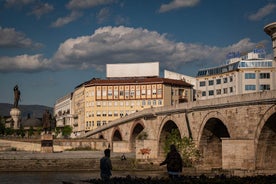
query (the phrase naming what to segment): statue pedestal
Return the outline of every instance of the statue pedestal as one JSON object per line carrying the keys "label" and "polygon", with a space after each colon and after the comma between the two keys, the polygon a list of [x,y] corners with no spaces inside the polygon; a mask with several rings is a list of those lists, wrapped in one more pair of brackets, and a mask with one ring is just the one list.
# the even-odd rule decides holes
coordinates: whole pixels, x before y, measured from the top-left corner
{"label": "statue pedestal", "polygon": [[52,153],[53,151],[53,135],[51,134],[45,134],[41,135],[41,152],[44,153]]}
{"label": "statue pedestal", "polygon": [[21,117],[21,111],[17,108],[12,108],[10,112],[10,114],[12,118],[14,123],[13,127],[14,129],[18,129],[20,128],[20,124],[19,121]]}

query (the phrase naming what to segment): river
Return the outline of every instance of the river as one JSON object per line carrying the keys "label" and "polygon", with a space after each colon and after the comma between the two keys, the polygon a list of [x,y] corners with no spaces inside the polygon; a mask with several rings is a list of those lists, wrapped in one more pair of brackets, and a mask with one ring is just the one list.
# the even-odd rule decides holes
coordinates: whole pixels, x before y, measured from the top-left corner
{"label": "river", "polygon": [[[3,184],[58,184],[62,184],[64,180],[65,181],[67,182],[71,182],[75,184],[83,184],[88,183],[87,180],[92,179],[98,178],[100,177],[99,172],[94,171],[88,172],[89,171],[77,172],[71,172],[65,171],[67,172],[0,172],[0,183]],[[144,171],[133,171],[129,172],[125,171],[114,171],[112,172],[113,176],[111,177],[124,177],[129,175],[132,177],[146,178],[147,177],[161,177],[165,176],[166,173],[159,171],[152,171],[148,172]]]}

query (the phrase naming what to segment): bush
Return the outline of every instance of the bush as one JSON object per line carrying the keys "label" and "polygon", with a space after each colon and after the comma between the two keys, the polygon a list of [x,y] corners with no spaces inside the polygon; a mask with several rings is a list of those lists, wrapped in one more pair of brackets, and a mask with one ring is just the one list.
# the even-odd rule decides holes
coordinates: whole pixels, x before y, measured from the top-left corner
{"label": "bush", "polygon": [[173,144],[175,145],[181,156],[183,160],[183,163],[184,167],[191,167],[195,165],[196,163],[200,161],[201,155],[199,150],[196,146],[191,138],[185,137],[181,138],[179,131],[177,129],[173,129],[166,139],[164,149],[165,153],[168,153],[170,150],[170,145]]}

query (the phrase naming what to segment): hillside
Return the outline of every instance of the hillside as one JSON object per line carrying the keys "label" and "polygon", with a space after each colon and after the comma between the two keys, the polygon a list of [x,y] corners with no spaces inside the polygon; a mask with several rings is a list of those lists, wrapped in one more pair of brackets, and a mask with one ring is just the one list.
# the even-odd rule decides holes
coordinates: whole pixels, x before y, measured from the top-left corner
{"label": "hillside", "polygon": [[[28,116],[26,115],[30,114],[32,118],[33,117],[41,118],[46,109],[47,110],[49,110],[53,115],[53,108],[51,107],[39,105],[19,105],[19,109],[21,110],[21,115],[23,118]],[[0,103],[0,116],[10,116],[10,111],[13,106],[12,104],[4,103]]]}

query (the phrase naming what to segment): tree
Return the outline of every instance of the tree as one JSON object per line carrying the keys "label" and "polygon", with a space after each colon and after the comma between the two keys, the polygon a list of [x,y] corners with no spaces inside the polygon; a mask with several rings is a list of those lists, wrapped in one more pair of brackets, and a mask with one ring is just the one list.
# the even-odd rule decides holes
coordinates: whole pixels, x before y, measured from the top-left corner
{"label": "tree", "polygon": [[72,127],[68,125],[67,125],[63,127],[62,131],[62,135],[66,138],[67,138],[71,135],[72,131]]}
{"label": "tree", "polygon": [[174,144],[182,157],[183,161],[183,165],[186,167],[191,167],[193,166],[200,160],[201,156],[199,149],[196,146],[191,138],[185,137],[181,138],[179,131],[177,129],[173,129],[166,139],[164,149],[165,153],[168,153],[170,150],[170,145],[173,144]]}
{"label": "tree", "polygon": [[23,124],[21,124],[19,129],[17,130],[16,131],[17,136],[21,136],[23,138],[25,135],[25,131],[22,125]]}
{"label": "tree", "polygon": [[0,115],[0,135],[4,135],[5,133],[5,128],[6,130],[5,125],[4,117],[3,119]]}
{"label": "tree", "polygon": [[6,136],[7,135],[11,135],[14,134],[14,129],[10,128],[6,128],[5,131]]}
{"label": "tree", "polygon": [[28,131],[28,137],[32,137],[34,134],[34,130],[33,126],[31,126]]}

